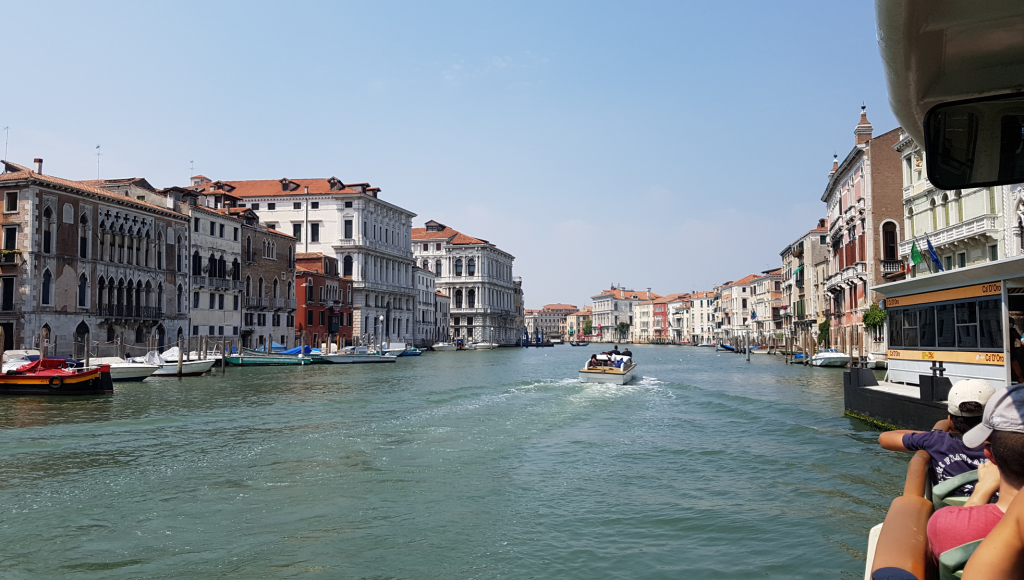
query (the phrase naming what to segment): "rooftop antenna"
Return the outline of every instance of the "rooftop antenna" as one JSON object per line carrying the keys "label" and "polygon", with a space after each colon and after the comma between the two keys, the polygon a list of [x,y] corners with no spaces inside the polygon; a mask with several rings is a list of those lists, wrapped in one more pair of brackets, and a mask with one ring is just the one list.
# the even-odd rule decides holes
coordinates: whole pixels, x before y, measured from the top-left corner
{"label": "rooftop antenna", "polygon": [[100,161],[101,151],[101,147],[99,144],[95,147],[97,158],[97,180],[101,179],[100,178]]}
{"label": "rooftop antenna", "polygon": [[190,173],[189,180],[191,180],[191,177],[195,175],[194,170],[194,160],[190,160]]}
{"label": "rooftop antenna", "polygon": [[4,127],[5,135],[5,150],[4,161],[9,160],[8,157],[9,130],[9,125]]}

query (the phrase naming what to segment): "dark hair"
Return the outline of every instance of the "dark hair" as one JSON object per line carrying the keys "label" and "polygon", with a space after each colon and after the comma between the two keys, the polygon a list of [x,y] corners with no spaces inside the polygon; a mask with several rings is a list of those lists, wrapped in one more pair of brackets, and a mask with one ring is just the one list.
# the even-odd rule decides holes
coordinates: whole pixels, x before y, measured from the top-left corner
{"label": "dark hair", "polygon": [[1024,486],[1024,433],[993,430],[988,439],[992,456],[1000,471],[1001,476],[1011,485],[1019,488]]}
{"label": "dark hair", "polygon": [[950,415],[950,421],[954,429],[961,434],[964,434],[982,421],[982,416],[966,416]]}

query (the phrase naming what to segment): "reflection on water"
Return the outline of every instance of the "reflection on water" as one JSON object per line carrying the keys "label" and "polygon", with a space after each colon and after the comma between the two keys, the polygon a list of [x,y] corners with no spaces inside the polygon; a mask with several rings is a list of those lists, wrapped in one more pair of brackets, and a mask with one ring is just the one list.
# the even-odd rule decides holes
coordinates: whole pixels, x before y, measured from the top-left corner
{"label": "reflection on water", "polygon": [[194,575],[206,578],[282,577],[314,573],[347,578],[622,577],[637,578],[858,577],[862,572],[867,528],[879,522],[901,483],[905,460],[879,450],[874,430],[842,416],[841,371],[783,365],[781,358],[758,355],[749,363],[741,356],[700,348],[634,347],[642,378],[626,386],[580,384],[575,374],[591,349],[562,347],[429,354],[384,365],[235,369],[201,378],[163,379],[116,387],[114,396],[70,399],[0,399],[0,499],[6,551],[0,565],[4,577],[167,578]]}

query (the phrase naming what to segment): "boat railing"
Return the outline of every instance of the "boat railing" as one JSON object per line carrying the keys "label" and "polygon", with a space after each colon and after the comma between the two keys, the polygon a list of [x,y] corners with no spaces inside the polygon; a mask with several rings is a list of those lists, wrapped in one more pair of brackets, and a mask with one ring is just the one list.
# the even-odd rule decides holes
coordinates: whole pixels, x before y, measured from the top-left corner
{"label": "boat railing", "polygon": [[930,558],[926,532],[928,520],[933,513],[933,504],[930,498],[931,487],[929,473],[931,466],[931,457],[926,451],[917,451],[911,459],[908,468],[902,495],[892,501],[873,546],[869,546],[869,557],[873,550],[873,558],[869,558],[868,567],[872,578],[876,571],[885,568],[897,568],[908,572],[920,579],[934,577],[934,567]]}

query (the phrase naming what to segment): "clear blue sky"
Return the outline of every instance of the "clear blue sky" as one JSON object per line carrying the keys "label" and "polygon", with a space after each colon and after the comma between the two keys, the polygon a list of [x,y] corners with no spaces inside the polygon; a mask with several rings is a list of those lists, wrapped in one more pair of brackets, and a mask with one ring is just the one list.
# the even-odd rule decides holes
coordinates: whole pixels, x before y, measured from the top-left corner
{"label": "clear blue sky", "polygon": [[10,126],[10,159],[24,164],[43,156],[46,173],[79,180],[96,177],[95,145],[102,144],[102,177],[144,176],[159,187],[186,183],[191,159],[197,172],[215,179],[268,179],[336,176],[347,182],[367,181],[383,188],[382,197],[417,213],[417,226],[430,218],[494,243],[516,256],[515,273],[523,277],[528,307],[559,301],[581,305],[612,282],[664,293],[697,290],[780,265],[779,250],[824,217],[821,197],[834,151],[842,157],[850,150],[862,101],[878,134],[897,126],[887,100],[871,2],[514,2],[474,2],[17,3],[6,6],[1,49],[9,83],[0,94],[0,127]]}

